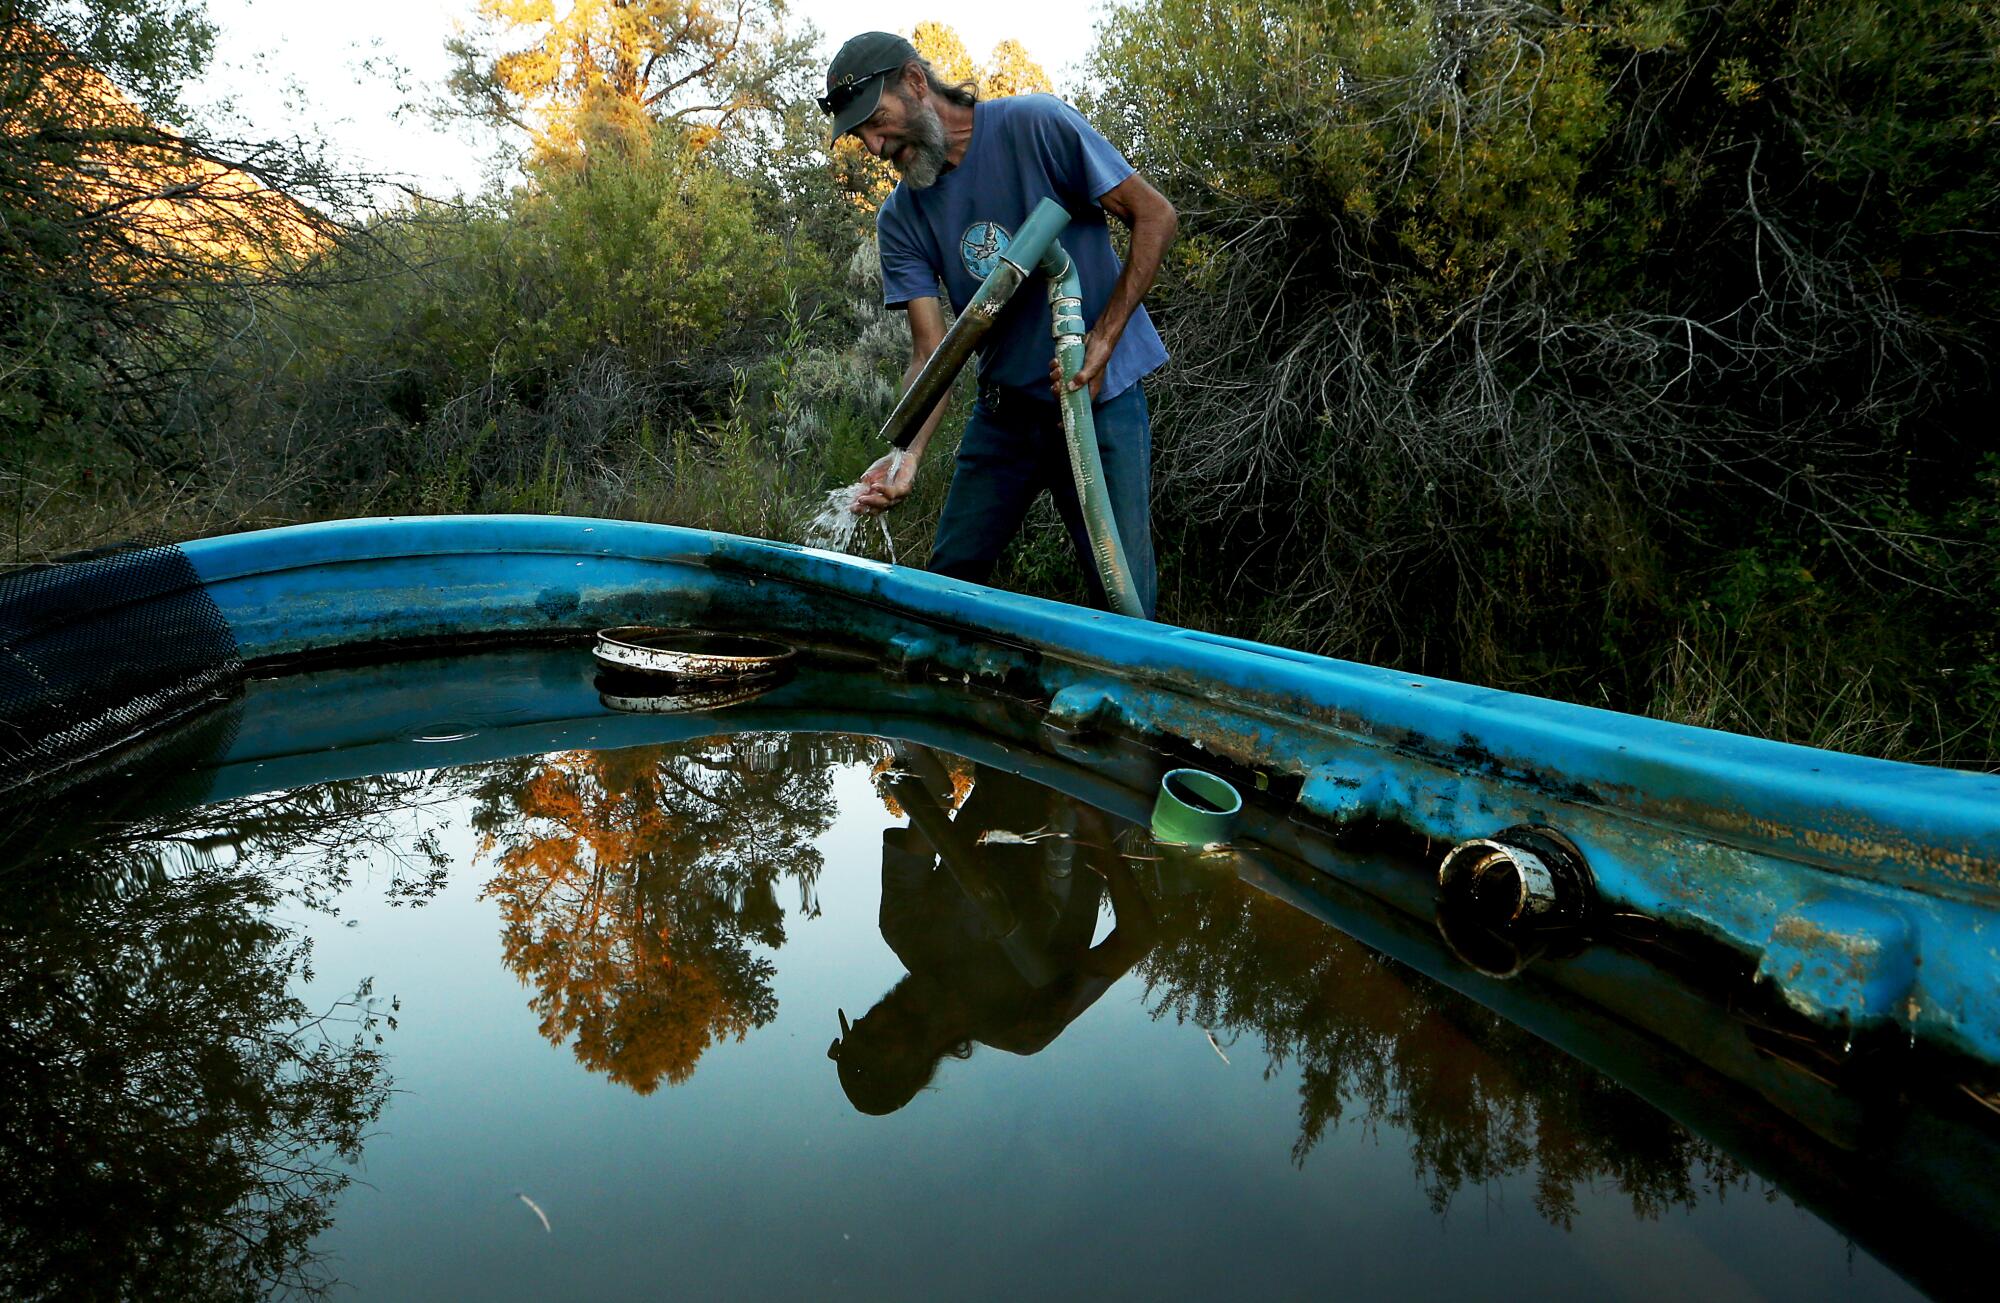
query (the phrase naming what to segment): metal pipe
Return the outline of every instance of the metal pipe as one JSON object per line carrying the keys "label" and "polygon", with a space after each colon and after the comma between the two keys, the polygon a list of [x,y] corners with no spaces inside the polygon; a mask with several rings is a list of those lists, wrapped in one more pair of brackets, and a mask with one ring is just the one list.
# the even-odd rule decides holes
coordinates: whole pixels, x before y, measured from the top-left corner
{"label": "metal pipe", "polygon": [[1043,199],[1000,255],[999,261],[931,354],[884,424],[881,436],[896,449],[906,450],[950,388],[985,333],[992,327],[1014,292],[1043,259],[1044,254],[1069,221],[1068,211],[1053,199]]}
{"label": "metal pipe", "polygon": [[960,370],[1024,278],[1021,270],[1003,260],[986,279],[935,349],[914,381],[901,397],[880,433],[895,449],[906,450],[939,403],[946,397]]}

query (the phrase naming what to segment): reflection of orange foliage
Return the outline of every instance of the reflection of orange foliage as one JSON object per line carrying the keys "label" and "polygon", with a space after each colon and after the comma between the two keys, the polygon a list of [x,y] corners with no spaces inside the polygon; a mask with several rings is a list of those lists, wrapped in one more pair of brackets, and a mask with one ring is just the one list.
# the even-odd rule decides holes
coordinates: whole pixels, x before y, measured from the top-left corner
{"label": "reflection of orange foliage", "polygon": [[644,1094],[662,1081],[686,1081],[708,1044],[727,1035],[740,1039],[757,1021],[755,1006],[732,1001],[732,993],[712,968],[712,958],[684,944],[655,891],[647,891],[646,869],[670,860],[691,823],[686,814],[661,801],[649,767],[652,751],[599,752],[551,756],[519,792],[517,810],[536,830],[499,853],[498,872],[484,891],[501,902],[505,963],[539,988],[534,1002],[543,1035],[558,1045],[574,1035],[577,1059]]}
{"label": "reflection of orange foliage", "polygon": [[[888,784],[876,782],[876,790],[887,812],[894,818],[905,818],[907,813],[896,799]],[[871,767],[871,777],[879,779],[894,767],[895,761],[893,754],[883,754]]]}
{"label": "reflection of orange foliage", "polygon": [[[972,762],[954,754],[938,752],[934,755],[942,765],[951,785],[949,797],[943,799],[947,808],[955,813],[962,806],[973,790],[974,782]],[[886,784],[876,783],[876,789],[885,809],[893,818],[904,818],[907,813]],[[880,756],[871,767],[871,776],[877,779],[897,766],[894,752]]]}
{"label": "reflection of orange foliage", "polygon": [[51,142],[46,151],[53,161],[37,180],[66,198],[89,222],[116,225],[120,238],[106,243],[103,264],[93,270],[99,280],[122,277],[131,259],[188,258],[198,264],[219,259],[254,262],[311,252],[324,245],[329,224],[318,214],[236,166],[204,154],[195,144],[153,123],[114,83],[45,33],[25,25],[0,30],[0,59],[38,80],[33,91],[0,112],[0,129],[13,134],[36,132]]}
{"label": "reflection of orange foliage", "polygon": [[557,1045],[573,1039],[578,1061],[641,1093],[686,1080],[709,1045],[725,1038],[739,1039],[775,1015],[771,962],[751,949],[781,944],[783,915],[772,888],[781,873],[801,884],[805,909],[821,862],[809,841],[830,822],[830,787],[809,743],[751,737],[597,753],[569,752],[502,768],[481,790],[476,822],[497,870],[483,894],[500,902],[504,962],[537,992],[532,1001],[543,1035]]}
{"label": "reflection of orange foliage", "polygon": [[961,807],[969,796],[974,786],[973,772],[971,762],[957,755],[947,755],[946,760],[947,772],[951,780],[952,790],[948,803],[950,808],[955,811]]}

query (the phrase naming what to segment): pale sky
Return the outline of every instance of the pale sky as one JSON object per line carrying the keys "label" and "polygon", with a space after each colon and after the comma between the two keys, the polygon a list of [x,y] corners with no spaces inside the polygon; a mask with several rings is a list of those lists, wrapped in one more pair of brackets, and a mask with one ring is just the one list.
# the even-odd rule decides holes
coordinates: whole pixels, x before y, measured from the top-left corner
{"label": "pale sky", "polygon": [[[303,5],[296,0],[208,0],[207,9],[218,30],[216,58],[195,99],[212,104],[229,95],[234,110],[210,114],[215,127],[248,137],[297,136],[328,141],[353,169],[397,173],[425,192],[444,195],[479,189],[490,142],[441,130],[420,112],[396,113],[400,106],[440,95],[447,64],[443,44],[458,22],[470,20],[474,0],[342,0],[338,3]],[[791,22],[809,22],[821,32],[824,58],[851,34],[873,29],[909,32],[917,22],[934,18],[953,25],[975,60],[983,61],[997,41],[1019,39],[1062,89],[1073,87],[1106,0],[1018,0],[988,9],[956,12],[935,0],[793,0]]]}

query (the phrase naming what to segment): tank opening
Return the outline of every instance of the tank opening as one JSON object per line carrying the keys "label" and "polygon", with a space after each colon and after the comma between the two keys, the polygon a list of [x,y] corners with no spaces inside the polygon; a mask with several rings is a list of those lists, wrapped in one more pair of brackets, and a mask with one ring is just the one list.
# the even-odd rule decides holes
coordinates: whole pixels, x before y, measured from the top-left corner
{"label": "tank opening", "polygon": [[1584,921],[1594,894],[1589,870],[1575,844],[1552,830],[1522,825],[1491,837],[1462,842],[1447,854],[1439,867],[1440,907],[1492,929],[1573,926]]}
{"label": "tank opening", "polygon": [[1195,784],[1188,781],[1184,775],[1176,773],[1168,777],[1166,781],[1170,791],[1178,799],[1193,808],[1203,812],[1221,814],[1233,813],[1241,801],[1227,803],[1220,793],[1210,794]]}
{"label": "tank opening", "polygon": [[1519,917],[1525,904],[1524,895],[1526,888],[1517,865],[1509,856],[1490,855],[1475,871],[1471,890],[1473,907],[1480,916],[1490,919],[1510,921]]}

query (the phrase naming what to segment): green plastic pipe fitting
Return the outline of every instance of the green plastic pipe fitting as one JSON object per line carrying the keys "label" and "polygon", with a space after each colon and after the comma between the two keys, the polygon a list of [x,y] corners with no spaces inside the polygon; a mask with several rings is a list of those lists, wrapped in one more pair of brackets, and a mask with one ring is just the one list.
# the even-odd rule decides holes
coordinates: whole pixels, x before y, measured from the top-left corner
{"label": "green plastic pipe fitting", "polygon": [[1162,778],[1150,825],[1155,841],[1171,845],[1201,847],[1227,844],[1243,802],[1234,785],[1214,774],[1191,768],[1172,769]]}

